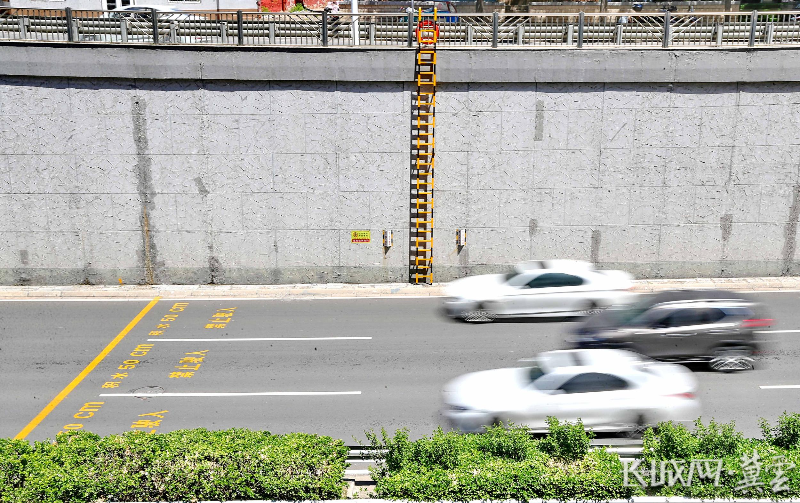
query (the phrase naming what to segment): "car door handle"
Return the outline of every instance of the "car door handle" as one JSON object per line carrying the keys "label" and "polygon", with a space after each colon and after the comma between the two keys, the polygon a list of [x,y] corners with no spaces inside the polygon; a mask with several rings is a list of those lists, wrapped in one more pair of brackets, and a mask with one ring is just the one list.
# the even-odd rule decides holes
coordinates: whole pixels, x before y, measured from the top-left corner
{"label": "car door handle", "polygon": [[693,336],[697,333],[680,332],[667,332],[661,335],[668,337],[682,337]]}

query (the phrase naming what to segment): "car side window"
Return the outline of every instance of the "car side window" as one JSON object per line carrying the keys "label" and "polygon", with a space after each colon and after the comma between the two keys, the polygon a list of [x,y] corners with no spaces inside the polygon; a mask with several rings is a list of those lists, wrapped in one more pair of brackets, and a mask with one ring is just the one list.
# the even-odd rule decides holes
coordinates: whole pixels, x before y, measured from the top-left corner
{"label": "car side window", "polygon": [[623,390],[629,387],[628,383],[624,380],[618,377],[612,375],[599,373],[585,373],[572,378],[558,388],[568,394]]}
{"label": "car side window", "polygon": [[671,328],[674,327],[680,327],[697,325],[709,323],[708,309],[701,309],[693,308],[691,309],[681,309],[675,312],[667,321],[667,326]]}
{"label": "car side window", "polygon": [[727,315],[720,309],[716,308],[706,309],[706,317],[702,323],[715,323],[723,319]]}
{"label": "car side window", "polygon": [[629,322],[629,325],[634,327],[653,328],[659,328],[664,326],[665,319],[671,314],[671,311],[661,309],[657,310],[650,310],[643,313]]}
{"label": "car side window", "polygon": [[556,287],[579,286],[584,283],[583,279],[577,276],[561,273],[546,273],[538,276],[528,283],[528,288],[547,288]]}

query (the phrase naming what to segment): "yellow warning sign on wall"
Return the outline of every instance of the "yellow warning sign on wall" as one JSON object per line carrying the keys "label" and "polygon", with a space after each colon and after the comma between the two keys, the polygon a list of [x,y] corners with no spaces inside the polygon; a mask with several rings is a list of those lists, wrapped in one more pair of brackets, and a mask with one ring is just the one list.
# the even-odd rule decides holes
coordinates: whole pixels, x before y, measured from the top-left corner
{"label": "yellow warning sign on wall", "polygon": [[371,231],[351,231],[351,243],[369,243],[371,239]]}

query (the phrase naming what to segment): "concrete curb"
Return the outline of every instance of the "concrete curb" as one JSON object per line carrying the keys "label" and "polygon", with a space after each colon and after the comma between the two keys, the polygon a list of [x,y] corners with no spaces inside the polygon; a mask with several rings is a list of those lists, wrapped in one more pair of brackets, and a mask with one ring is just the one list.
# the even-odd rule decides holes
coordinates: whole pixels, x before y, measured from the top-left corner
{"label": "concrete curb", "polygon": [[[411,298],[444,296],[445,284],[417,285],[402,283],[368,284],[350,284],[333,283],[329,284],[259,285],[114,285],[92,286],[79,285],[59,286],[0,286],[0,300],[45,299],[148,299],[158,296],[168,299],[203,298],[248,298],[294,300],[349,298]],[[800,277],[763,277],[759,278],[710,278],[639,280],[635,281],[633,290],[637,292],[653,292],[676,289],[725,289],[746,292],[800,291]]]}

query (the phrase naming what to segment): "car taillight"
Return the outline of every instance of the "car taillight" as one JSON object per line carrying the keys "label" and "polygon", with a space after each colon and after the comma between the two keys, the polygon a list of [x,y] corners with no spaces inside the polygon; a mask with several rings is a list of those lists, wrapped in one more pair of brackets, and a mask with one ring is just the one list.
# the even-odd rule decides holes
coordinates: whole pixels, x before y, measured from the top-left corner
{"label": "car taillight", "polygon": [[773,319],[747,319],[742,321],[742,328],[756,328],[767,327],[771,326]]}
{"label": "car taillight", "polygon": [[672,394],[666,396],[668,397],[682,398],[689,399],[693,399],[695,398],[695,394],[690,392],[685,392],[687,393],[684,393]]}

